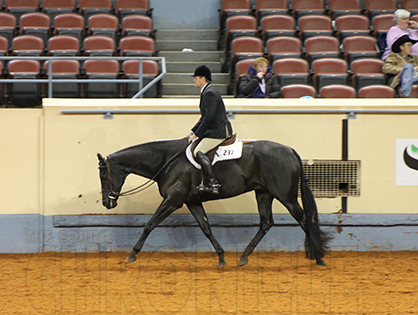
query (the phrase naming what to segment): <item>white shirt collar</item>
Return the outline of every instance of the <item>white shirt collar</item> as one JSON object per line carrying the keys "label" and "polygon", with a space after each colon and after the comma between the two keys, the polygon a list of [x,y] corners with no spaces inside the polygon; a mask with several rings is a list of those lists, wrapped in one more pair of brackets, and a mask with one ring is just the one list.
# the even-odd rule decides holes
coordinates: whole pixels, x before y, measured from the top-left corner
{"label": "white shirt collar", "polygon": [[209,83],[206,83],[202,88],[200,91],[201,95],[202,93],[203,92],[205,88]]}

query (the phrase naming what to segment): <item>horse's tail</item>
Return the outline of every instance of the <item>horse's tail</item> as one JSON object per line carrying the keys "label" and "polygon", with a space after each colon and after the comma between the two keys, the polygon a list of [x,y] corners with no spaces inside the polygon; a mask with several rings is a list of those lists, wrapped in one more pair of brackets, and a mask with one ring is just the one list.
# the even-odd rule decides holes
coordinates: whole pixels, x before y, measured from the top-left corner
{"label": "horse's tail", "polygon": [[324,257],[325,253],[328,248],[328,242],[332,239],[329,235],[320,229],[316,203],[312,192],[309,186],[304,172],[302,160],[296,151],[292,149],[299,162],[300,168],[300,186],[302,202],[306,217],[306,221],[304,229],[306,234],[305,243],[305,248],[306,258],[313,260],[321,261],[322,257]]}

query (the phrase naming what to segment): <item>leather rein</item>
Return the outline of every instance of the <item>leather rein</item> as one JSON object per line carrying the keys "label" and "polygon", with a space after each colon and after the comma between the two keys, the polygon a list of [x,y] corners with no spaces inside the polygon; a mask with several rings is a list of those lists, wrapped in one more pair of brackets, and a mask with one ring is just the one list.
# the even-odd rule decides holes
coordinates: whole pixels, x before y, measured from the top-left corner
{"label": "leather rein", "polygon": [[103,168],[107,168],[107,175],[109,182],[110,186],[110,190],[102,190],[102,193],[108,191],[108,198],[113,200],[121,196],[127,196],[135,194],[140,192],[150,187],[154,184],[156,178],[163,170],[166,166],[170,163],[179,155],[185,151],[185,149],[182,149],[178,152],[167,161],[155,175],[146,182],[134,188],[121,193],[117,193],[113,188],[111,174],[112,172],[121,178],[127,177],[120,174],[111,168],[108,156],[104,157],[105,166],[100,164],[99,169]]}

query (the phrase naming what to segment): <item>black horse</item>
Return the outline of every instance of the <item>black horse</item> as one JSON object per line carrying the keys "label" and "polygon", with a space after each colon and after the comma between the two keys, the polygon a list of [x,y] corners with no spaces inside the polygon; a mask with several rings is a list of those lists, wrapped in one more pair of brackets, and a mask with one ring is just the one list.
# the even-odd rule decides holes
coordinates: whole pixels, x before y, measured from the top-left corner
{"label": "black horse", "polygon": [[[209,200],[228,198],[254,190],[256,195],[260,220],[260,227],[256,235],[245,249],[239,261],[240,265],[248,264],[248,257],[253,251],[264,236],[273,225],[272,204],[274,197],[285,206],[305,232],[305,247],[306,257],[313,260],[319,265],[325,265],[322,259],[324,255],[330,238],[319,226],[318,214],[314,197],[307,183],[299,155],[290,147],[270,141],[257,141],[244,143],[242,158],[234,160],[215,163],[214,168],[222,187],[220,195],[199,194],[197,187],[201,180],[201,173],[188,160],[184,153],[189,141],[185,139],[152,142],[130,147],[104,157],[98,153],[103,205],[109,209],[116,207],[119,196],[123,195],[121,189],[128,174],[134,174],[155,180],[163,200],[144,228],[142,235],[127,258],[127,262],[134,262],[137,254],[142,248],[147,238],[153,229],[172,213],[186,204],[205,235],[213,245],[219,257],[219,265],[225,265],[224,250],[213,235],[202,203]],[[298,188],[299,178],[304,211],[298,203]]]}

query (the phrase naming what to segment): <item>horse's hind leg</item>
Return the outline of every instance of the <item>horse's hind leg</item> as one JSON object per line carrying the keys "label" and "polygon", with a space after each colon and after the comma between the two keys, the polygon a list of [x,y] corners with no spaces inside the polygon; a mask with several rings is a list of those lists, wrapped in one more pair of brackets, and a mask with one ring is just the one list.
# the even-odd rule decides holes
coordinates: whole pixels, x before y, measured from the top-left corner
{"label": "horse's hind leg", "polygon": [[272,203],[274,198],[269,192],[265,191],[257,190],[256,193],[257,204],[260,217],[260,226],[259,230],[255,236],[247,246],[244,251],[240,259],[239,260],[239,264],[242,266],[248,263],[248,257],[254,250],[258,244],[273,225],[272,207]]}
{"label": "horse's hind leg", "polygon": [[193,215],[200,227],[205,236],[209,239],[215,249],[217,254],[218,254],[219,260],[219,266],[225,265],[226,263],[224,259],[224,250],[213,235],[211,229],[210,225],[208,221],[206,213],[201,203],[197,204],[187,204],[188,207],[190,211]]}
{"label": "horse's hind leg", "polygon": [[130,253],[127,259],[127,263],[131,263],[136,261],[136,255],[142,248],[147,238],[154,228],[159,224],[172,213],[176,210],[181,207],[173,203],[168,199],[164,199],[151,218],[146,224],[142,234]]}

